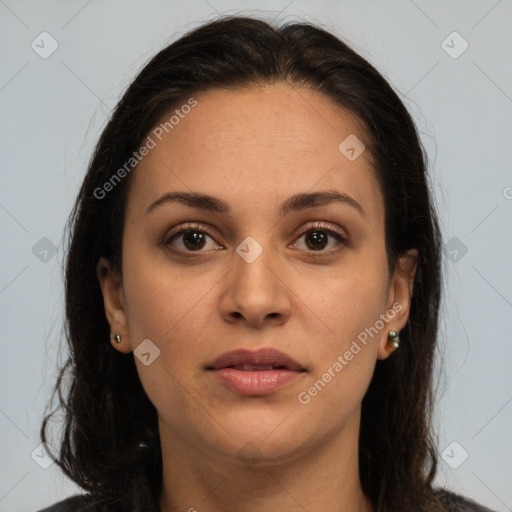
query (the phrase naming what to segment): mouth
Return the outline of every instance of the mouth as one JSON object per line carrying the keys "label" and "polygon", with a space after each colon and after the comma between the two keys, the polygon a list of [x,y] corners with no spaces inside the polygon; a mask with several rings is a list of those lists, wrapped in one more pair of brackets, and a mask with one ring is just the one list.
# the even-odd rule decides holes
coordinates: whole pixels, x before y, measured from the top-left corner
{"label": "mouth", "polygon": [[287,355],[274,349],[261,349],[257,351],[241,350],[224,353],[204,368],[216,376],[219,383],[228,389],[242,395],[267,395],[291,384],[307,371],[304,367]]}

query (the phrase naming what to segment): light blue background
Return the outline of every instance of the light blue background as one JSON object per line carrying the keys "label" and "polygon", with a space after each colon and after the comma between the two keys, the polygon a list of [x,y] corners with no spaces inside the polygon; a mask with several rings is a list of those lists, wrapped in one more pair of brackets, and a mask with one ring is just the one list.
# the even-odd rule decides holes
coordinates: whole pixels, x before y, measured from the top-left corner
{"label": "light blue background", "polygon": [[[455,236],[468,250],[457,262],[446,259],[446,295],[442,313],[440,394],[437,421],[439,425],[439,453],[455,440],[470,456],[455,470],[441,458],[438,483],[473,498],[498,511],[512,510],[512,379],[510,369],[512,358],[512,63],[512,3],[508,1],[430,1],[421,0],[367,1],[190,1],[54,1],[0,0],[1,61],[0,66],[1,152],[0,222],[1,244],[0,297],[2,338],[0,414],[0,511],[34,511],[76,492],[78,487],[62,476],[55,464],[44,470],[30,457],[39,444],[39,430],[43,409],[55,380],[59,349],[63,313],[62,244],[63,228],[92,151],[110,111],[139,68],[161,48],[195,26],[222,13],[258,14],[281,20],[305,20],[320,23],[345,40],[374,64],[403,96],[418,125],[433,167],[435,192],[446,242]],[[30,46],[43,30],[49,32],[60,46],[48,59],[42,59]],[[469,48],[455,60],[446,53],[440,44],[455,30],[469,43]],[[45,236],[58,247],[57,254],[44,263],[31,250]],[[449,454],[459,458],[462,452],[457,448]]]}

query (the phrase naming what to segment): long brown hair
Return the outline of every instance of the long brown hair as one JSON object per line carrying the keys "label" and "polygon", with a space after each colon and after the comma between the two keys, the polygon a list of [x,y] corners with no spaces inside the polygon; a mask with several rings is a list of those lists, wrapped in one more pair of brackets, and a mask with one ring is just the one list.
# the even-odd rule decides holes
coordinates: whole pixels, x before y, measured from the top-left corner
{"label": "long brown hair", "polygon": [[[121,500],[129,476],[142,469],[156,497],[161,484],[162,462],[156,410],[141,386],[133,359],[112,349],[109,339],[109,329],[95,268],[100,257],[106,257],[120,270],[122,236],[127,193],[133,171],[113,186],[105,199],[97,192],[130,158],[162,116],[198,92],[214,87],[233,88],[279,82],[318,91],[355,115],[366,129],[368,149],[384,200],[387,257],[391,272],[400,254],[413,247],[420,252],[408,325],[401,331],[401,347],[392,357],[378,363],[362,405],[359,457],[360,477],[363,489],[378,511],[437,509],[431,487],[438,463],[431,427],[433,361],[436,343],[441,283],[441,248],[440,231],[428,184],[427,159],[412,118],[394,90],[373,66],[333,34],[305,22],[276,26],[255,18],[231,16],[214,20],[194,30],[160,51],[141,71],[121,98],[98,142],[69,221],[69,241],[65,279],[66,337],[70,354],[58,377],[52,400],[57,392],[65,420],[57,463],[76,484],[107,501]],[[45,416],[41,429],[41,439],[46,442],[46,428],[54,411]]]}

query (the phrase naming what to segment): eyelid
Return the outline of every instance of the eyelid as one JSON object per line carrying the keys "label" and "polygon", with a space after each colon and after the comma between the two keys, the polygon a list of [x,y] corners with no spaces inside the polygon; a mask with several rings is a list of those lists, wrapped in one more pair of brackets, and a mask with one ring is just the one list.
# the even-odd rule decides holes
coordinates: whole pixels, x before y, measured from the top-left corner
{"label": "eyelid", "polygon": [[306,226],[301,226],[295,233],[299,232],[292,245],[296,244],[298,240],[306,234],[315,230],[320,230],[325,232],[332,238],[336,238],[339,246],[329,250],[323,250],[315,251],[311,250],[305,251],[308,257],[326,258],[339,252],[340,248],[340,245],[348,247],[350,246],[349,238],[347,234],[329,223],[322,221],[316,221]]}
{"label": "eyelid", "polygon": [[302,226],[295,231],[294,234],[297,233],[302,235],[312,230],[317,229],[326,231],[330,233],[334,233],[342,239],[348,241],[348,236],[345,231],[340,229],[329,223],[322,221],[315,221],[305,226]]}
{"label": "eyelid", "polygon": [[213,229],[209,226],[196,222],[191,222],[181,225],[175,230],[170,233],[166,232],[160,240],[163,245],[167,245],[171,240],[179,235],[184,232],[191,230],[195,230],[203,232],[213,239],[215,238],[212,233]]}

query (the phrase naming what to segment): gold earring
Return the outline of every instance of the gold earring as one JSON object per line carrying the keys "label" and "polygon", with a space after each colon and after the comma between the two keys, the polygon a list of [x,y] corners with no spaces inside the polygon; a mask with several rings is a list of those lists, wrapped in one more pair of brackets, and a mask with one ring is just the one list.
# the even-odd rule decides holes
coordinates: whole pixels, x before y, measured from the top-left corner
{"label": "gold earring", "polygon": [[120,334],[116,334],[110,337],[118,344],[121,343],[121,336]]}
{"label": "gold earring", "polygon": [[390,351],[392,352],[397,349],[399,348],[400,341],[399,338],[399,334],[398,332],[394,330],[390,330],[388,334],[388,346],[390,345],[394,348]]}

